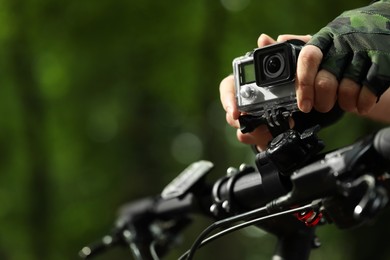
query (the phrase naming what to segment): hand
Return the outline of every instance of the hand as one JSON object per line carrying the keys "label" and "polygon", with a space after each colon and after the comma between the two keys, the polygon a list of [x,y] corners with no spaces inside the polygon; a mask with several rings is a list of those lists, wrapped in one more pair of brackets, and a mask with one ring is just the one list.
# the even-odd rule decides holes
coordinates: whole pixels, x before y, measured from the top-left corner
{"label": "hand", "polygon": [[[298,106],[302,112],[310,112],[313,108],[319,112],[327,112],[331,110],[337,101],[343,110],[360,114],[385,122],[390,122],[390,92],[388,88],[390,84],[390,53],[389,49],[390,31],[387,25],[390,23],[389,0],[381,0],[369,6],[346,12],[332,22],[312,37],[308,36],[282,35],[276,41],[265,34],[261,35],[258,41],[259,47],[296,38],[309,43],[302,49],[298,58],[296,80],[296,90]],[[227,113],[226,118],[228,123],[235,128],[239,128],[238,118],[240,114],[236,106],[233,75],[222,80],[220,87],[220,95],[223,106]],[[266,126],[261,126],[253,132],[248,134],[242,134],[238,129],[237,136],[239,141],[249,144],[256,144],[261,151],[266,148],[271,136]],[[381,98],[376,106],[379,96]]]}
{"label": "hand", "polygon": [[310,45],[306,45],[300,53],[297,65],[297,74],[296,89],[297,101],[299,109],[304,112],[310,112],[313,107],[318,111],[324,113],[330,111],[337,101],[342,109],[348,112],[354,112],[360,114],[366,114],[370,111],[377,101],[377,97],[365,86],[361,88],[359,84],[351,79],[347,78],[342,78],[340,83],[335,75],[324,69],[319,69],[323,56],[321,50],[317,47]]}
{"label": "hand", "polygon": [[298,58],[297,71],[297,99],[299,108],[304,112],[309,112],[313,107],[320,112],[328,112],[337,101],[343,110],[365,115],[373,108],[379,98],[390,85],[390,74],[389,70],[390,64],[390,30],[387,25],[390,21],[390,3],[382,0],[374,4],[361,8],[345,12],[318,32],[302,50]]}
{"label": "hand", "polygon": [[[223,107],[226,112],[226,119],[229,124],[233,127],[237,129],[237,137],[239,141],[248,144],[255,144],[259,150],[263,150],[267,147],[268,143],[272,138],[272,136],[265,125],[260,126],[250,133],[243,134],[239,129],[240,126],[238,120],[240,113],[237,108],[235,96],[234,81],[234,77],[231,75],[222,80],[220,87],[220,96]],[[299,39],[306,42],[310,39],[310,36],[283,35],[279,36],[277,40],[275,40],[268,36],[262,33],[258,40],[258,47],[263,47],[267,45],[273,44],[277,42],[282,42],[286,41],[290,39]]]}

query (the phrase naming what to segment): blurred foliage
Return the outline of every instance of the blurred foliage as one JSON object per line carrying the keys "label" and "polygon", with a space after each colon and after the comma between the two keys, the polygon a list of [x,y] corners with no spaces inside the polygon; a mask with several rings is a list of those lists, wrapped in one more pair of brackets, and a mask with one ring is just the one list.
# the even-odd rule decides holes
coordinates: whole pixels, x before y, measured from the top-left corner
{"label": "blurred foliage", "polygon": [[[297,0],[254,1],[249,0],[143,1],[0,0],[0,126],[0,259],[76,259],[78,250],[87,243],[99,238],[110,229],[119,206],[138,197],[156,194],[190,162],[203,158],[216,163],[215,178],[220,177],[228,166],[237,166],[243,162],[253,163],[253,156],[248,148],[235,140],[235,131],[226,125],[224,113],[219,103],[218,85],[221,79],[231,72],[231,60],[256,47],[256,38],[263,32],[275,37],[283,33],[306,34],[315,32],[344,10],[365,5],[367,0],[325,1]],[[380,235],[390,228],[382,220],[380,229],[367,228],[360,231],[342,232],[331,226],[320,230],[324,247],[312,253],[314,259],[367,259],[368,254],[375,259],[386,258],[385,247],[377,248],[386,240]],[[274,242],[273,237],[251,230],[231,235],[199,251],[200,259],[213,259],[217,251],[221,259],[264,259],[270,256]],[[380,127],[366,120],[348,115],[336,125],[324,130],[322,136],[331,148],[346,145],[362,135]],[[204,220],[199,220],[186,234],[184,245],[170,255],[180,256],[204,226]],[[130,256],[126,249],[116,249],[99,259],[126,259]]]}

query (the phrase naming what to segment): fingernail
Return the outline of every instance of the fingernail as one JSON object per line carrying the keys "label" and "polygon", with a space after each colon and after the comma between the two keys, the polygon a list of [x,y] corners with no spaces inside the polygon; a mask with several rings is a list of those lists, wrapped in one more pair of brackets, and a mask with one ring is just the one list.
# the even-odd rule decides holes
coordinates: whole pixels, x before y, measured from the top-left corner
{"label": "fingernail", "polygon": [[303,100],[301,103],[301,111],[306,113],[310,112],[312,108],[312,104],[310,100]]}

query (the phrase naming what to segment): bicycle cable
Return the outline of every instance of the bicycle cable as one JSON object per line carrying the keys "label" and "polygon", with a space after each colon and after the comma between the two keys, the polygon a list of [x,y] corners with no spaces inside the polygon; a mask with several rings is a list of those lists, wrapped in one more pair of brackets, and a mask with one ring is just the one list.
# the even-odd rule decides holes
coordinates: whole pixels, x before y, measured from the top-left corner
{"label": "bicycle cable", "polygon": [[228,234],[235,231],[249,226],[262,221],[272,218],[303,211],[313,208],[313,204],[307,204],[307,205],[296,208],[283,211],[249,220],[243,223],[241,223],[221,231],[207,238],[205,238],[207,235],[217,228],[230,224],[237,221],[243,220],[247,217],[258,214],[262,213],[262,211],[266,210],[266,206],[258,209],[229,218],[218,221],[212,224],[203,231],[197,238],[190,249],[183,254],[178,260],[192,260],[194,256],[196,251],[207,244],[220,237]]}

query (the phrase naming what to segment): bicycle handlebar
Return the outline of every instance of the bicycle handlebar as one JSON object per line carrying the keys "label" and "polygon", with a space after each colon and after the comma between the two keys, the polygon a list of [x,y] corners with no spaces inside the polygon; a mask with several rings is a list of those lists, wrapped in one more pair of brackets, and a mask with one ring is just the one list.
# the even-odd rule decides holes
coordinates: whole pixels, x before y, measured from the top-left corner
{"label": "bicycle handlebar", "polygon": [[[318,149],[313,146],[312,138],[301,147],[299,151],[313,149],[303,156],[306,165],[297,164],[295,169],[280,170],[280,161],[284,156],[280,156],[280,151],[274,147],[257,155],[257,169],[243,165],[238,169],[229,168],[227,176],[221,178],[211,185],[206,182],[206,176],[213,167],[212,162],[202,161],[192,164],[168,185],[160,195],[125,205],[120,212],[118,220],[109,239],[102,240],[98,249],[107,248],[116,244],[129,244],[136,259],[157,259],[166,253],[172,245],[175,237],[190,223],[190,214],[197,213],[221,220],[243,215],[247,221],[255,217],[244,213],[264,207],[257,217],[280,212],[319,200],[320,207],[314,209],[314,216],[307,217],[307,211],[300,214],[282,216],[272,220],[256,223],[259,227],[277,236],[279,240],[277,255],[282,259],[308,259],[314,237],[313,225],[319,222],[318,217],[325,211],[327,218],[341,228],[347,228],[363,224],[377,215],[387,203],[389,189],[387,172],[390,164],[390,128],[385,128],[374,135],[370,135],[351,145],[326,154],[318,154]],[[296,153],[295,144],[290,143],[291,135],[285,135],[283,140],[278,140],[275,144],[287,143],[287,147]],[[80,253],[80,257],[87,258],[94,255],[94,247],[85,247]],[[156,228],[155,223],[169,221],[172,226],[161,228],[150,232],[152,226]],[[307,133],[299,134],[291,133],[298,141],[307,140]],[[297,240],[298,235],[302,238]]]}
{"label": "bicycle handlebar", "polygon": [[373,143],[374,146],[376,151],[385,159],[388,161],[390,161],[390,128],[385,128],[381,130],[375,135],[375,137]]}

